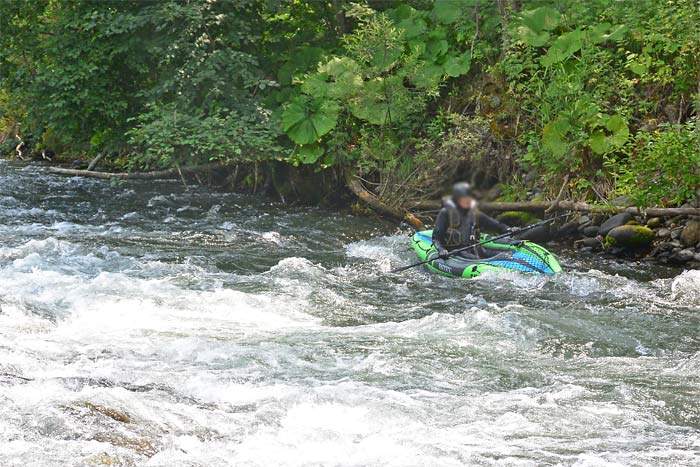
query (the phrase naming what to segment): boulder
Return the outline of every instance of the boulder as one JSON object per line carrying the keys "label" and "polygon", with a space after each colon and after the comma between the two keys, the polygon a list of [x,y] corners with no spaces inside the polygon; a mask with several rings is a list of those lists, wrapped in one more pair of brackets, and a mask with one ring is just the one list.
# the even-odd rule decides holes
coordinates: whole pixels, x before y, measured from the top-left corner
{"label": "boulder", "polygon": [[691,246],[695,245],[700,242],[700,221],[690,220],[686,225],[681,232],[680,237],[681,243],[685,246]]}
{"label": "boulder", "polygon": [[597,236],[599,232],[599,228],[600,227],[591,225],[589,226],[588,226],[583,229],[583,233],[584,237],[591,238],[593,238]]}
{"label": "boulder", "polygon": [[647,227],[635,225],[623,225],[614,228],[609,231],[605,238],[605,244],[606,248],[617,248],[640,249],[646,248],[650,246],[654,238],[654,232]]}
{"label": "boulder", "polygon": [[506,211],[497,216],[496,219],[510,226],[521,227],[528,226],[541,220],[530,213],[526,212],[518,211]]}
{"label": "boulder", "polygon": [[614,215],[600,225],[599,235],[605,236],[613,229],[617,227],[625,225],[628,222],[633,219],[633,215],[630,213],[625,212]]}
{"label": "boulder", "polygon": [[584,238],[582,242],[584,246],[594,249],[600,249],[602,248],[602,244],[599,238],[588,237]]}
{"label": "boulder", "polygon": [[579,224],[576,222],[569,222],[564,224],[559,228],[557,232],[557,236],[561,238],[573,237],[578,235],[578,230]]}
{"label": "boulder", "polygon": [[659,217],[655,217],[648,219],[646,223],[647,227],[654,229],[655,228],[661,227],[663,223],[663,220]]}
{"label": "boulder", "polygon": [[545,243],[552,240],[552,234],[549,225],[542,225],[531,229],[521,234],[517,235],[517,238],[520,239],[527,240],[538,243]]}
{"label": "boulder", "polygon": [[657,238],[658,237],[663,239],[668,238],[671,236],[671,230],[667,228],[662,228],[656,231]]}
{"label": "boulder", "polygon": [[669,260],[675,263],[682,264],[692,261],[694,258],[694,251],[690,249],[683,249],[675,252],[669,257]]}

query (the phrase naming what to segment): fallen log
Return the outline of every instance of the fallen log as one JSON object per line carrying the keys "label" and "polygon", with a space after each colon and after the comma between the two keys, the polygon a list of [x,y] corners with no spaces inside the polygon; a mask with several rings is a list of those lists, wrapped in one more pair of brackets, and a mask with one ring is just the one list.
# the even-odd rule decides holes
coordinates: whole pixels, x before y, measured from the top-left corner
{"label": "fallen log", "polygon": [[404,221],[411,225],[414,229],[421,230],[425,230],[426,228],[423,222],[412,213],[390,206],[383,202],[364,187],[359,179],[348,172],[345,177],[346,187],[360,200],[369,206],[378,213],[385,215],[396,220]]}
{"label": "fallen log", "polygon": [[97,165],[100,161],[106,157],[108,153],[107,151],[103,151],[97,155],[90,163],[87,168],[88,171],[92,171]]}
{"label": "fallen log", "polygon": [[60,175],[86,177],[105,179],[120,179],[143,180],[177,178],[185,174],[191,174],[210,171],[225,167],[229,163],[225,162],[216,162],[195,166],[177,167],[158,171],[140,172],[126,172],[116,173],[87,170],[70,169],[57,167],[48,167],[47,172]]}
{"label": "fallen log", "polygon": [[[478,204],[481,210],[489,212],[517,211],[534,212],[543,212],[550,209],[557,211],[572,211],[599,214],[614,214],[624,212],[651,217],[696,216],[700,216],[700,208],[663,208],[653,207],[649,208],[629,207],[623,207],[611,205],[597,205],[580,202],[568,201],[560,201],[555,204],[548,202],[484,202]],[[440,209],[441,201],[422,201],[409,204],[410,210],[423,211],[432,211]]]}

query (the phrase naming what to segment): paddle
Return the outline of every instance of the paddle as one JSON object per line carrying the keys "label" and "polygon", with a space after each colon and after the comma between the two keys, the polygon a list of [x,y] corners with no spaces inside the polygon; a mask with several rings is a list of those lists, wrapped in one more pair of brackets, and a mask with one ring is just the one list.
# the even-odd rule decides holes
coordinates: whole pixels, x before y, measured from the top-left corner
{"label": "paddle", "polygon": [[[457,253],[478,247],[496,240],[521,233],[542,225],[544,225],[556,219],[569,216],[569,214],[562,214],[528,226],[494,237],[492,237],[487,240],[465,247],[456,249],[449,252],[447,256],[451,256]],[[433,261],[437,258],[433,257],[410,265],[391,270],[390,273],[396,273],[404,271],[414,267],[419,266]]]}

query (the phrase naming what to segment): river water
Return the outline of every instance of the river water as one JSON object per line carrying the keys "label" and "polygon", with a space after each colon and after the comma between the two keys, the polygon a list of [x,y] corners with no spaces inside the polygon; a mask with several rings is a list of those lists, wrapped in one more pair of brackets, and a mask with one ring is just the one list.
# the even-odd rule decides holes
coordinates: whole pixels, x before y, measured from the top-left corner
{"label": "river water", "polygon": [[700,465],[700,274],[558,252],[567,271],[553,278],[496,273],[468,281],[449,280],[417,269],[393,276],[387,270],[414,260],[407,238],[390,225],[315,208],[285,206],[265,199],[162,181],[115,184],[98,180],[62,178],[39,173],[37,167],[0,163],[0,466],[398,466],[601,466]]}

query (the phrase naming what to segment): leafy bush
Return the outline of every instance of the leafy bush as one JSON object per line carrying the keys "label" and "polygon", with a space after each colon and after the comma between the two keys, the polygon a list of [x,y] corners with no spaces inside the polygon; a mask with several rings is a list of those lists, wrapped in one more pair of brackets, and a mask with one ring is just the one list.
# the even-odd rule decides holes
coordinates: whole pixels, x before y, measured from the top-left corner
{"label": "leafy bush", "polygon": [[180,165],[196,165],[211,161],[226,159],[233,159],[244,162],[248,161],[280,158],[281,149],[275,142],[276,135],[265,121],[260,121],[256,114],[239,114],[232,110],[221,109],[209,115],[195,114],[179,111],[173,103],[160,107],[154,107],[148,112],[138,117],[136,127],[128,133],[129,141],[136,150],[128,162],[129,167],[154,168],[162,168]]}
{"label": "leafy bush", "polygon": [[617,178],[617,189],[620,194],[630,195],[639,206],[674,205],[697,196],[696,190],[700,187],[700,130],[697,126],[697,121],[692,121],[684,125],[665,125],[654,131],[639,132],[634,143],[629,145],[629,155],[608,159],[607,166]]}

